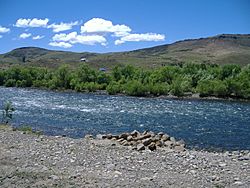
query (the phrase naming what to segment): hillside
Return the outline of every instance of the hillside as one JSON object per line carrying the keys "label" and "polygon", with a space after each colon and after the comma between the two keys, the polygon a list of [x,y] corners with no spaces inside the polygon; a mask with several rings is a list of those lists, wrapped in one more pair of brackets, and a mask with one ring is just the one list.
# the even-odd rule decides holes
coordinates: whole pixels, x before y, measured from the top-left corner
{"label": "hillside", "polygon": [[130,64],[147,68],[157,67],[168,64],[176,64],[185,62],[204,63],[231,64],[238,64],[243,66],[250,63],[250,34],[223,34],[212,37],[196,39],[191,39],[180,41],[170,44],[126,52],[106,53],[102,54],[86,52],[82,53],[59,51],[55,51],[34,47],[26,47],[15,49],[10,52],[0,55],[0,62],[1,66],[8,66],[12,64],[34,65],[38,66],[55,67],[64,63],[72,65],[76,65],[80,63],[82,59],[86,59],[86,62],[92,67],[97,68],[104,67],[111,68],[118,64]]}

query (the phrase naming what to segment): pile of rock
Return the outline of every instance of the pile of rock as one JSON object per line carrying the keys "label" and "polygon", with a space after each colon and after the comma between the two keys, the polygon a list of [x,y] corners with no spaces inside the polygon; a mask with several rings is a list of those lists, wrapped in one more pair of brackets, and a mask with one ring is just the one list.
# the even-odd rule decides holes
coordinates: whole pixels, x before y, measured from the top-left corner
{"label": "pile of rock", "polygon": [[143,150],[148,149],[152,151],[157,149],[158,148],[166,148],[173,149],[179,151],[184,151],[185,149],[185,144],[183,140],[177,141],[176,142],[175,138],[161,132],[157,133],[155,133],[151,131],[145,131],[141,133],[135,130],[133,132],[129,133],[123,133],[118,135],[114,135],[110,134],[104,135],[99,134],[95,137],[98,139],[107,139],[115,141],[124,146],[129,146],[136,150],[140,151]]}

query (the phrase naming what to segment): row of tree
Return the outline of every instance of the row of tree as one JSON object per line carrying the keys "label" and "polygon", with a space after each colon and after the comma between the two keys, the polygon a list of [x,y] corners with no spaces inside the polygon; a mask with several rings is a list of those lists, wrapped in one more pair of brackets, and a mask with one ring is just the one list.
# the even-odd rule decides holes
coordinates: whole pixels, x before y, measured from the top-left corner
{"label": "row of tree", "polygon": [[226,65],[222,66],[205,64],[185,64],[177,66],[166,66],[152,70],[145,70],[141,68],[137,68],[130,65],[124,66],[117,66],[112,71],[107,73],[95,70],[89,67],[85,64],[81,64],[77,69],[72,69],[66,65],[63,65],[56,70],[51,70],[44,68],[15,66],[5,70],[0,70],[0,85],[3,85],[7,87],[35,87],[55,89],[70,89],[78,91],[86,91],[93,92],[97,90],[105,90],[110,94],[116,94],[120,93],[135,96],[155,96],[171,94],[177,96],[183,96],[192,93],[198,93],[202,96],[231,97],[250,99],[250,67],[249,65],[242,68],[237,65]]}

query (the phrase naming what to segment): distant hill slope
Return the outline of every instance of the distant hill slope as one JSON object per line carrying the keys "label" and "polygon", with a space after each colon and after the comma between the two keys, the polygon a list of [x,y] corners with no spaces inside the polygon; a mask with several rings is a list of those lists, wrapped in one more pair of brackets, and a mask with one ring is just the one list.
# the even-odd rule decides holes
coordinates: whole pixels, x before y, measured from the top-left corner
{"label": "distant hill slope", "polygon": [[59,51],[55,51],[33,47],[29,47],[19,48],[5,54],[0,55],[0,65],[17,64],[34,65],[38,66],[55,67],[64,63],[72,65],[77,65],[85,58],[90,66],[97,68],[104,67],[111,68],[118,64],[130,64],[147,68],[158,67],[167,64],[173,64],[186,62],[203,63],[232,64],[232,63],[242,65],[250,64],[250,34],[223,34],[212,37],[196,39],[191,39],[180,41],[170,44],[143,49],[126,52],[106,53],[102,54],[86,52],[82,53]]}

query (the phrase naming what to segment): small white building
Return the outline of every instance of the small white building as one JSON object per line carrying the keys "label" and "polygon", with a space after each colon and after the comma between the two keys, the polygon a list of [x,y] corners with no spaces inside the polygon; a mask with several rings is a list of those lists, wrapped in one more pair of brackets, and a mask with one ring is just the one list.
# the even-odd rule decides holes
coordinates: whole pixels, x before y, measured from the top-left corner
{"label": "small white building", "polygon": [[83,57],[79,60],[82,62],[87,62],[87,59]]}

